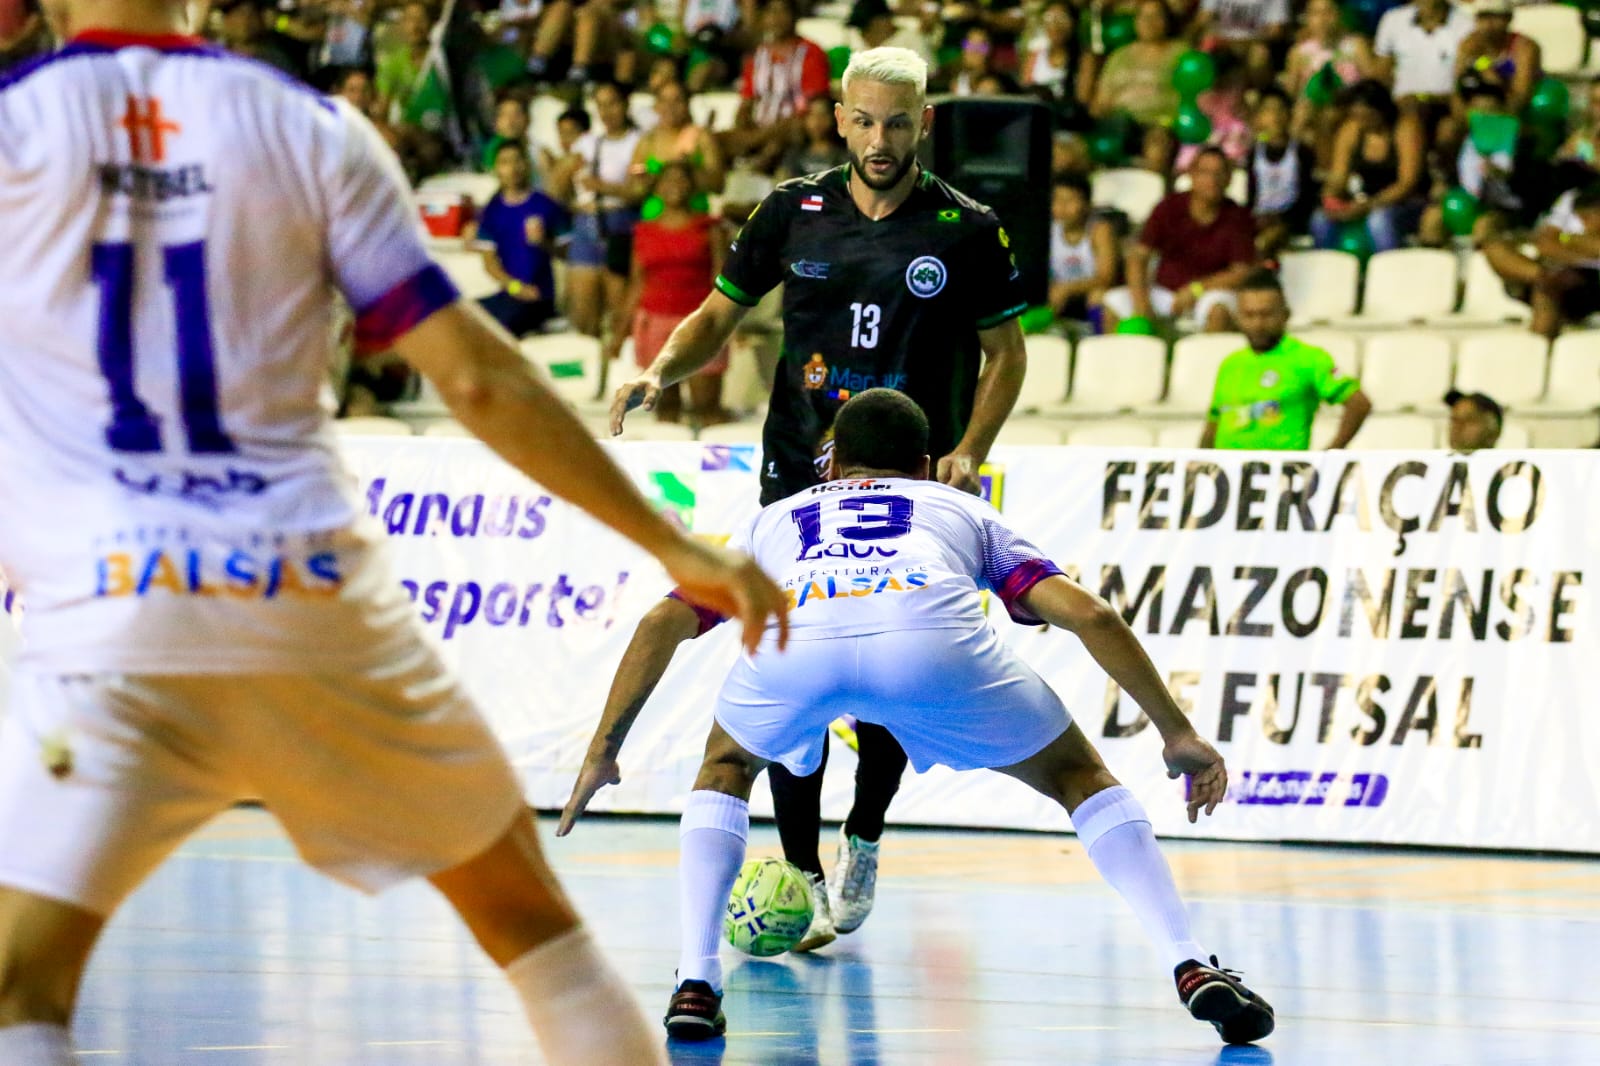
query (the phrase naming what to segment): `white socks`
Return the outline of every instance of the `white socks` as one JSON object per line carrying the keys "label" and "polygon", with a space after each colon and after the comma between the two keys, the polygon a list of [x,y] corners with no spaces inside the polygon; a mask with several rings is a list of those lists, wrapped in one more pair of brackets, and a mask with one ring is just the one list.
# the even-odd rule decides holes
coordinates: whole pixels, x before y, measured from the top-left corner
{"label": "white socks", "polygon": [[746,800],[708,790],[691,791],[680,824],[680,916],[682,941],[677,981],[702,980],[721,993],[722,975],[719,953],[722,936],[722,922],[730,893],[744,859],[749,829],[749,808]]}
{"label": "white socks", "polygon": [[[523,954],[505,968],[506,976],[518,994],[544,1055],[551,1066],[665,1066],[666,1058],[660,1033],[648,1024],[630,990],[601,955],[586,930],[581,925]],[[10,1064],[14,1060],[0,1055],[0,1061]]]}
{"label": "white socks", "polygon": [[1190,959],[1205,961],[1208,955],[1192,937],[1188,916],[1164,857],[1160,851],[1144,808],[1126,787],[1117,786],[1089,796],[1070,817],[1088,855],[1106,882],[1125,899],[1171,969]]}
{"label": "white socks", "polygon": [[67,1029],[61,1026],[43,1023],[32,1023],[0,1028],[0,1062],[8,1066],[75,1066],[76,1061]]}

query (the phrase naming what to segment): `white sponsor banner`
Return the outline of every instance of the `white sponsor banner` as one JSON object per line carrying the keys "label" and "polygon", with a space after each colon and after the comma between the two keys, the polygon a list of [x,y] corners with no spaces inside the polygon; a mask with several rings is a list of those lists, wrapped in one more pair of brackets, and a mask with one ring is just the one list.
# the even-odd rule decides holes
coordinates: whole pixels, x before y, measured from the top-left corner
{"label": "white sponsor banner", "polygon": [[[1199,730],[1226,755],[1232,779],[1229,801],[1196,828],[1184,821],[1181,784],[1165,778],[1158,737],[1068,633],[1016,627],[996,607],[992,624],[1059,692],[1112,770],[1144,800],[1160,833],[1244,839],[1377,842],[1600,852],[1600,705],[1586,669],[1600,662],[1592,561],[1600,557],[1600,456],[1577,452],[1243,454],[1103,449],[997,448],[988,485],[1009,521],[1085,584],[1120,607]],[[563,804],[637,619],[669,588],[661,569],[643,553],[532,486],[473,441],[371,439],[344,442],[372,514],[389,529],[399,576],[524,773],[530,801],[545,808]],[[680,811],[700,759],[714,697],[736,650],[728,626],[684,646],[623,750],[623,784],[597,796],[596,810]],[[724,535],[756,510],[755,447],[636,443],[612,450],[638,484],[699,534]],[[1044,829],[1068,827],[1060,809],[998,774],[935,771],[907,777],[890,813],[895,822]],[[853,756],[835,740],[823,810],[841,818],[851,801]],[[766,788],[757,786],[756,813],[771,811]]]}

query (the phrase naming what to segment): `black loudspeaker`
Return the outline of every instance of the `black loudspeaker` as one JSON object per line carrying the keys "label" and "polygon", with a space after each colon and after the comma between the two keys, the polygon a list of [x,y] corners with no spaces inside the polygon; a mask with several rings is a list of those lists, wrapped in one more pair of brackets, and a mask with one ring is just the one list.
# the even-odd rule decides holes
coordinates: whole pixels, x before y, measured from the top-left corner
{"label": "black loudspeaker", "polygon": [[926,167],[964,194],[994,209],[1005,227],[1022,274],[1025,295],[1031,305],[1045,304],[1048,292],[1052,111],[1042,102],[1011,97],[967,97],[943,96],[929,100],[934,107],[933,135],[924,141],[919,158]]}

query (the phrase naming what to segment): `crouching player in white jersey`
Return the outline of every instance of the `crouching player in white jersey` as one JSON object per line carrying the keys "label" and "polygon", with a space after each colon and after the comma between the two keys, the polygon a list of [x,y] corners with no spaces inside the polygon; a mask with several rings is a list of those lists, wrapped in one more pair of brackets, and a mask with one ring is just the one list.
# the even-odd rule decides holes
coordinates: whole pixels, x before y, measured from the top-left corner
{"label": "crouching player in white jersey", "polygon": [[432,379],[459,419],[519,469],[651,551],[697,600],[739,616],[752,648],[784,596],[748,559],[696,545],[659,517],[526,364],[512,341],[467,304],[428,257],[399,165],[365,119],[253,62],[182,36],[184,0],[46,0],[46,12],[68,45],[43,61],[0,78],[0,503],[0,559],[27,606],[9,716],[0,735],[0,1064],[59,1066],[74,1063],[67,1028],[83,969],[104,922],[143,878],[190,833],[243,797],[262,799],[310,864],[365,891],[424,875],[446,896],[514,986],[551,1064],[633,1066],[666,1061],[629,990],[604,962],[545,861],[515,773],[487,726],[427,643],[336,453],[327,392],[334,289],[356,309],[358,342],[372,350],[394,349]]}
{"label": "crouching player in white jersey", "polygon": [[[720,694],[706,754],[681,821],[682,953],[665,1026],[677,1039],[707,1039],[724,1031],[719,948],[723,912],[745,853],[752,781],[772,761],[802,776],[818,766],[829,720],[844,712],[883,725],[901,742],[918,772],[938,763],[960,770],[993,767],[1064,805],[1090,860],[1131,906],[1175,977],[1179,998],[1195,1017],[1213,1023],[1227,1043],[1254,1042],[1273,1031],[1273,1009],[1194,941],[1185,909],[1140,802],[1116,781],[1053,691],[994,634],[983,614],[979,589],[992,589],[1019,623],[1056,625],[1073,633],[1160,730],[1169,776],[1190,775],[1188,817],[1211,813],[1226,793],[1224,761],[1180,712],[1134,635],[1113,607],[1068,579],[983,501],[928,479],[928,422],[914,402],[899,392],[873,388],[849,400],[837,414],[830,480],[772,505],[732,539],[787,585],[793,638],[788,653],[746,655],[734,666]],[[670,596],[655,607],[628,649],[557,834],[566,833],[600,786],[621,780],[615,755],[680,641],[699,635],[722,619]],[[838,544],[877,551],[828,552]]]}

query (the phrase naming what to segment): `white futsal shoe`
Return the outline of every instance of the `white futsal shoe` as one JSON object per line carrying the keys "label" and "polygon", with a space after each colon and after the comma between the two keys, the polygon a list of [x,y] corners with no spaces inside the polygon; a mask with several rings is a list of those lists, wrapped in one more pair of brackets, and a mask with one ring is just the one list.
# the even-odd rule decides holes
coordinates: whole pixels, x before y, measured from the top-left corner
{"label": "white futsal shoe", "polygon": [[836,864],[830,890],[832,907],[838,933],[847,934],[859,929],[870,913],[874,904],[880,842],[869,842],[848,834],[841,825]]}
{"label": "white futsal shoe", "polygon": [[806,933],[792,949],[792,953],[805,953],[827,945],[836,940],[838,935],[829,902],[829,892],[824,877],[808,873],[807,878],[812,890],[813,904],[813,919]]}

